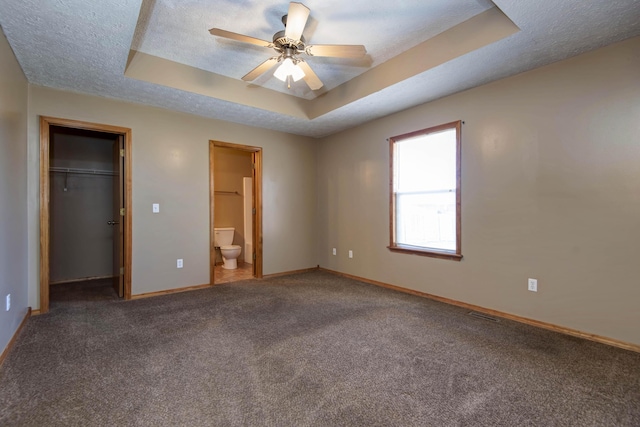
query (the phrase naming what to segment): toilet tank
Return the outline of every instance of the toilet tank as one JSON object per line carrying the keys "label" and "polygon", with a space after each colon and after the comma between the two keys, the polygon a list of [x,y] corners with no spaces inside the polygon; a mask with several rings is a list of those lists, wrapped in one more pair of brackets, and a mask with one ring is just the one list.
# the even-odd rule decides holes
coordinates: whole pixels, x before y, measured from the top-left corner
{"label": "toilet tank", "polygon": [[232,227],[227,227],[225,228],[214,228],[214,246],[217,247],[232,245],[233,241],[234,233],[235,229]]}

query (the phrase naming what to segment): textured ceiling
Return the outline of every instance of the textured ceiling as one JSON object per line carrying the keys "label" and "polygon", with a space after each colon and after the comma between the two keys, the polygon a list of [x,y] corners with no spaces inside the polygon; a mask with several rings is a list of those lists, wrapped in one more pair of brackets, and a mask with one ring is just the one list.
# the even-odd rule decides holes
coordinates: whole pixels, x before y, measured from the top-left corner
{"label": "textured ceiling", "polygon": [[288,1],[170,0],[0,0],[0,23],[29,81],[34,84],[126,100],[269,129],[316,137],[324,136],[409,107],[556,61],[640,34],[640,0],[397,0],[393,2],[377,0],[308,0],[303,3],[312,10],[304,36],[314,44],[364,44],[369,52],[365,61],[313,57],[307,60],[325,84],[324,91],[313,93],[300,81],[289,91],[277,80],[265,75],[256,82],[263,90],[255,95],[270,92],[297,96],[305,102],[319,102],[328,97],[337,98],[353,82],[369,71],[384,70],[383,63],[423,42],[427,43],[438,35],[496,6],[518,27],[519,31],[399,81],[344,102],[313,119],[300,115],[285,114],[226,98],[217,98],[128,77],[124,75],[131,49],[218,75],[244,85],[240,78],[272,54],[268,49],[213,37],[206,30],[215,27],[267,40],[283,27],[280,19],[287,11]]}

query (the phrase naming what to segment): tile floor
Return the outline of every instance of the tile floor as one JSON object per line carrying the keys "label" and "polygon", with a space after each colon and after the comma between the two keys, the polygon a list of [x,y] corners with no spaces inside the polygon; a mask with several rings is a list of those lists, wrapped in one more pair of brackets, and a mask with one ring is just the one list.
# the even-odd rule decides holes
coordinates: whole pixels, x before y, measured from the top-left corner
{"label": "tile floor", "polygon": [[249,279],[253,278],[253,265],[246,263],[242,263],[238,262],[238,268],[234,270],[227,270],[222,268],[222,265],[215,266],[214,272],[214,276],[215,284],[227,283],[232,282]]}

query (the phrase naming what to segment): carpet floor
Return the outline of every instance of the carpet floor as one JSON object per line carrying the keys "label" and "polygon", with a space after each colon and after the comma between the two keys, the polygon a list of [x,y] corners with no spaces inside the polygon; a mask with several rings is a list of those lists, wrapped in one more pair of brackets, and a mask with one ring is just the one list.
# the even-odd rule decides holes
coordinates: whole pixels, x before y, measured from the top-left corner
{"label": "carpet floor", "polygon": [[640,426],[640,354],[508,321],[493,322],[469,316],[467,310],[318,271],[288,276],[227,284],[201,290],[124,302],[105,291],[101,298],[71,298],[53,303],[51,313],[30,318],[0,370],[0,426],[581,426]]}

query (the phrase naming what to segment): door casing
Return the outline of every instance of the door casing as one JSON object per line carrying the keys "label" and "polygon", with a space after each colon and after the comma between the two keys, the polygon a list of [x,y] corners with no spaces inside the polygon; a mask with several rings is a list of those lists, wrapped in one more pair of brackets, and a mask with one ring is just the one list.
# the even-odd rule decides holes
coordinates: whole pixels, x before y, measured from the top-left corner
{"label": "door casing", "polygon": [[209,149],[210,158],[209,173],[210,201],[210,284],[215,285],[214,271],[216,256],[214,242],[215,235],[214,228],[214,202],[215,198],[214,173],[214,147],[223,147],[252,153],[253,171],[253,208],[255,212],[253,216],[253,237],[255,257],[253,264],[253,274],[255,278],[263,278],[263,250],[262,245],[263,241],[262,232],[262,147],[257,147],[210,140]]}
{"label": "door casing", "polygon": [[[124,243],[124,220],[121,216],[121,208],[125,208],[124,199],[124,173],[118,173],[113,180],[113,188],[112,221],[118,222],[114,226],[114,232],[116,235],[117,242]],[[124,268],[124,257],[122,245],[113,243],[113,285],[114,289],[120,298],[124,298],[124,275],[121,268]],[[113,147],[113,161],[119,172],[124,172],[124,135],[118,135]]]}
{"label": "door casing", "polygon": [[50,238],[50,179],[49,174],[50,160],[49,156],[50,150],[50,126],[55,126],[110,133],[123,136],[125,153],[124,164],[124,195],[125,215],[120,219],[124,221],[124,243],[122,248],[124,259],[124,299],[131,299],[131,266],[132,244],[132,213],[131,204],[132,198],[131,163],[132,144],[131,129],[122,127],[66,119],[41,116],[40,121],[40,293],[39,313],[43,314],[49,311],[49,294],[50,268],[49,264]]}

